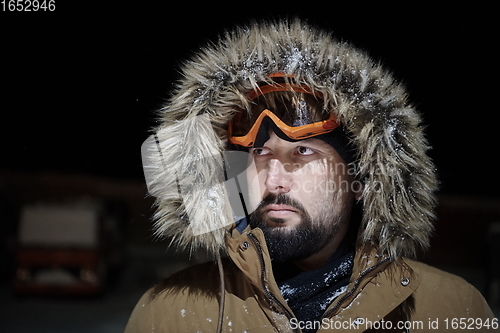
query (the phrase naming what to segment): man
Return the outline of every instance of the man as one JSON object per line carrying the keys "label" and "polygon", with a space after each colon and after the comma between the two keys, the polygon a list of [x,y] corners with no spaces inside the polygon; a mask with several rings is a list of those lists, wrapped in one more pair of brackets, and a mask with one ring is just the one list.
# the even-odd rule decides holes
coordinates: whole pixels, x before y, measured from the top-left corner
{"label": "man", "polygon": [[[149,191],[157,197],[156,229],[158,234],[170,237],[177,246],[209,252],[216,260],[177,273],[147,292],[140,300],[130,318],[126,332],[307,332],[345,331],[360,332],[375,330],[401,332],[445,331],[457,328],[491,331],[498,329],[498,322],[478,291],[461,279],[412,260],[420,249],[427,248],[432,224],[436,185],[434,166],[426,154],[427,143],[423,135],[418,114],[407,102],[405,90],[390,75],[361,52],[346,44],[336,42],[327,34],[299,21],[252,25],[229,34],[217,44],[205,48],[184,67],[182,81],[161,114],[163,123],[142,148]],[[233,221],[233,214],[242,216]]]}

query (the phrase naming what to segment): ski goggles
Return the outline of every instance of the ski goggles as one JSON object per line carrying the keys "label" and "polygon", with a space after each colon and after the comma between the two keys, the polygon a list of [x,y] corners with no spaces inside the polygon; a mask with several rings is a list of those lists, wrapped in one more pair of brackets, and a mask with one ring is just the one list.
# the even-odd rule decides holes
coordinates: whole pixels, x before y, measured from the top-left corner
{"label": "ski goggles", "polygon": [[[255,112],[249,117],[245,112],[238,112],[228,126],[228,139],[230,143],[245,147],[252,147],[255,142],[261,128],[263,122],[268,118],[284,135],[293,140],[302,140],[332,131],[340,125],[332,112],[316,112],[316,114],[311,114],[305,101],[301,100],[294,103],[295,105],[277,110],[270,110],[265,108],[259,112]],[[318,93],[313,93],[306,85],[288,84],[274,84],[260,87],[260,88],[251,92],[248,96],[251,101],[260,96],[270,92],[281,91],[287,91],[298,92],[313,95],[316,97],[323,97]]]}

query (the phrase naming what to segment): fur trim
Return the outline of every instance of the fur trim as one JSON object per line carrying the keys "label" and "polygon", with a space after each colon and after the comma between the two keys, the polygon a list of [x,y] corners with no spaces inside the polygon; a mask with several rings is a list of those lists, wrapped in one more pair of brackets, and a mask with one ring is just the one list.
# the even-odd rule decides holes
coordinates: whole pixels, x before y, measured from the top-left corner
{"label": "fur trim", "polygon": [[[358,175],[364,182],[363,200],[364,214],[360,242],[375,245],[383,255],[414,257],[418,249],[429,246],[435,202],[434,192],[437,188],[434,166],[426,154],[428,147],[418,113],[408,102],[405,90],[391,75],[362,52],[345,43],[336,41],[328,34],[299,21],[256,24],[226,34],[217,44],[207,46],[183,66],[181,79],[169,101],[160,113],[162,124],[157,130],[163,134],[159,139],[165,160],[169,161],[168,169],[157,174],[158,189],[154,194],[158,196],[155,223],[158,234],[175,237],[179,245],[204,248],[212,252],[225,247],[222,228],[197,236],[192,231],[207,223],[223,226],[232,223],[228,200],[220,181],[214,181],[213,175],[221,172],[221,159],[214,158],[222,155],[226,138],[226,126],[236,109],[245,107],[247,103],[245,96],[272,73],[283,72],[323,94],[326,103],[345,125],[351,134],[358,161]],[[168,197],[175,187],[175,179],[189,185],[182,201]],[[207,159],[199,156],[213,156]],[[161,162],[157,159],[158,169]]]}

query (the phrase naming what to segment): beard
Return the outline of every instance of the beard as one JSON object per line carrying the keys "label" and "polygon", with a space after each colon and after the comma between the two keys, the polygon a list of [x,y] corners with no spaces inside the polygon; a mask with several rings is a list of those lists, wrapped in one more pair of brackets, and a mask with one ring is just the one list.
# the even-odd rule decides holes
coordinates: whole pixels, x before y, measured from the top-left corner
{"label": "beard", "polygon": [[[268,194],[261,202],[256,209],[250,216],[250,224],[252,228],[260,228],[263,232],[270,255],[274,263],[281,263],[297,261],[307,258],[323,249],[334,237],[338,232],[340,228],[340,217],[333,218],[330,214],[319,214],[317,218],[312,218],[302,204],[284,194]],[[295,208],[300,216],[300,223],[292,228],[278,227],[271,227],[266,223],[266,219],[277,224],[284,224],[285,220],[279,218],[264,216],[263,208],[270,204],[282,204],[291,206]],[[319,218],[330,219],[330,221],[323,221]]]}

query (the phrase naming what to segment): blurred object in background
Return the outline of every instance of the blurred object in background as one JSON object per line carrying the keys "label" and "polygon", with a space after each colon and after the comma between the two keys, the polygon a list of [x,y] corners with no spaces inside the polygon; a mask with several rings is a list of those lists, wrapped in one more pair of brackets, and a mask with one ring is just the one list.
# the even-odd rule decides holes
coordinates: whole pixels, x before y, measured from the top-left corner
{"label": "blurred object in background", "polygon": [[493,222],[489,224],[488,235],[488,263],[486,271],[485,294],[490,305],[495,306],[500,306],[500,264],[499,266],[500,258],[500,222]]}
{"label": "blurred object in background", "polygon": [[40,202],[25,205],[21,210],[18,228],[18,237],[15,252],[15,266],[14,288],[17,294],[60,294],[93,295],[102,293],[106,289],[108,273],[116,267],[120,260],[117,240],[120,238],[113,218],[102,203],[88,200],[71,202],[54,202],[48,203]]}

